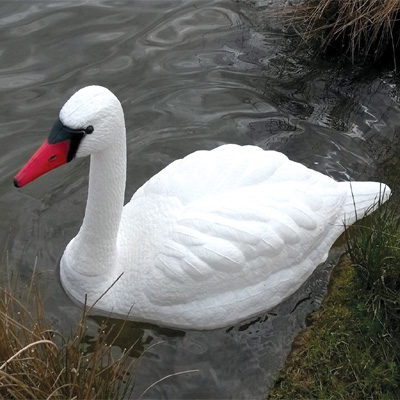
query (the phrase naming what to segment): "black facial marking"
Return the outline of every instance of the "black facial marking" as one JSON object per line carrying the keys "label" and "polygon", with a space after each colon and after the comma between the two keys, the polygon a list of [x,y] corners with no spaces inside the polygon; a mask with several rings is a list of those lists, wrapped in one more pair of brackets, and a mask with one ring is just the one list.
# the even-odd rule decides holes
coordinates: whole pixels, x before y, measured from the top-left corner
{"label": "black facial marking", "polygon": [[80,143],[82,139],[85,134],[91,134],[94,130],[93,126],[88,126],[87,128],[79,129],[73,129],[66,126],[58,119],[54,125],[52,129],[48,138],[48,143],[51,144],[59,143],[68,140],[70,141],[70,145],[69,150],[67,156],[67,162],[70,162],[75,156]]}

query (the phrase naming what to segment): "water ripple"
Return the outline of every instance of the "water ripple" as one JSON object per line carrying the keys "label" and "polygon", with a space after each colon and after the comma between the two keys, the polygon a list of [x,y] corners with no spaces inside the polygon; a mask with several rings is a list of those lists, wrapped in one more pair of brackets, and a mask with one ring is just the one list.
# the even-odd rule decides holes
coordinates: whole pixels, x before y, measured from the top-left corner
{"label": "water ripple", "polygon": [[[149,178],[174,160],[198,149],[211,149],[224,143],[254,144],[283,152],[306,165],[339,179],[365,179],[375,174],[374,154],[395,134],[400,122],[395,86],[388,77],[370,84],[355,81],[343,85],[339,72],[319,64],[317,69],[293,55],[282,56],[288,40],[275,30],[269,29],[267,16],[263,21],[264,31],[257,32],[244,21],[255,21],[255,15],[246,16],[255,4],[226,0],[74,0],[58,2],[21,0],[0,3],[0,101],[2,106],[0,116],[0,244],[4,249],[7,243],[9,261],[23,280],[31,277],[34,257],[39,256],[38,267],[48,281],[48,313],[67,334],[80,312],[61,289],[56,265],[68,241],[77,233],[83,217],[87,188],[88,161],[77,160],[39,179],[19,192],[12,187],[12,177],[45,138],[66,99],[78,88],[91,84],[102,84],[113,90],[122,101],[126,117],[128,158],[127,199]],[[265,398],[265,391],[288,352],[294,334],[302,326],[306,314],[319,305],[329,274],[330,264],[320,269],[300,291],[274,311],[229,328],[210,332],[179,332],[129,322],[119,347],[129,347],[139,331],[138,353],[147,348],[139,369],[136,389],[138,395],[155,380],[185,369],[201,369],[198,375],[182,376],[160,383],[149,396],[161,398]],[[163,345],[148,349],[148,345],[163,340]],[[265,11],[265,2],[259,1],[261,11]]]}

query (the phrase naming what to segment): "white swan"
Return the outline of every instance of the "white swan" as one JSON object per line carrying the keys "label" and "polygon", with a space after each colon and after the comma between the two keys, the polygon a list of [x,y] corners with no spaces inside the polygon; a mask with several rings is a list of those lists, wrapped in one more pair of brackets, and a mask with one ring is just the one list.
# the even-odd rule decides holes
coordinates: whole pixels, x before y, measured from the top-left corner
{"label": "white swan", "polygon": [[109,90],[97,85],[80,89],[64,105],[48,139],[15,177],[15,186],[20,187],[48,171],[76,157],[91,155],[88,197],[84,220],[79,232],[67,246],[61,260],[61,278],[63,286],[72,297],[83,303],[86,293],[90,304],[97,300],[123,272],[123,275],[98,303],[97,308],[125,315],[129,312],[133,319],[152,322],[173,327],[196,329],[211,329],[229,325],[273,307],[295,292],[321,262],[326,260],[330,247],[344,229],[344,222],[351,225],[358,218],[375,205],[379,197],[385,202],[391,192],[387,186],[373,182],[337,182],[328,177],[289,160],[285,155],[253,146],[224,145],[211,151],[198,151],[172,163],[151,179],[136,192],[129,203],[123,207],[126,172],[126,137],[123,111],[120,102]]}

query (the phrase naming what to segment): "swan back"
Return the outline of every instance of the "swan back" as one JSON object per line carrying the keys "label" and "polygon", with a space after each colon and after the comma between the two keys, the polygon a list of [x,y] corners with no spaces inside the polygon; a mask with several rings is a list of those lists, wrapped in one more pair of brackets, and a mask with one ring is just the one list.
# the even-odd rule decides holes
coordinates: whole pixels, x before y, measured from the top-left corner
{"label": "swan back", "polygon": [[[333,183],[330,178],[315,172],[298,163],[290,162],[284,154],[274,151],[267,152],[256,146],[242,146],[231,144],[221,146],[211,151],[197,151],[182,159],[173,162],[139,189],[138,194],[143,190],[145,194],[176,196],[183,205],[202,198],[232,191],[237,189],[260,185],[267,185],[274,182],[288,183],[298,181],[311,184],[316,183],[329,186]],[[273,191],[268,195],[274,195]]]}

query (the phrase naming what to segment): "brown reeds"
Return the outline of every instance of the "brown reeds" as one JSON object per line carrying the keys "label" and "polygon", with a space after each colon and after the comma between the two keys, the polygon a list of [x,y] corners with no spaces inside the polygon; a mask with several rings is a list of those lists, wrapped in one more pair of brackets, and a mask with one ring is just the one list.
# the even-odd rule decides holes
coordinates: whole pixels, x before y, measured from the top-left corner
{"label": "brown reeds", "polygon": [[308,43],[318,41],[318,50],[324,52],[333,47],[339,52],[350,56],[352,61],[364,61],[370,57],[375,60],[389,53],[395,62],[395,53],[399,43],[398,39],[400,0],[308,0],[303,5],[287,7],[284,14],[304,40]]}
{"label": "brown reeds", "polygon": [[43,308],[34,283],[30,283],[18,288],[10,286],[6,289],[0,289],[0,397],[15,399],[83,399],[127,398],[131,389],[127,351],[117,357],[113,356],[113,344],[118,332],[111,334],[112,329],[100,326],[98,334],[95,338],[87,335],[86,306],[73,335],[68,339],[52,329],[45,317]]}

